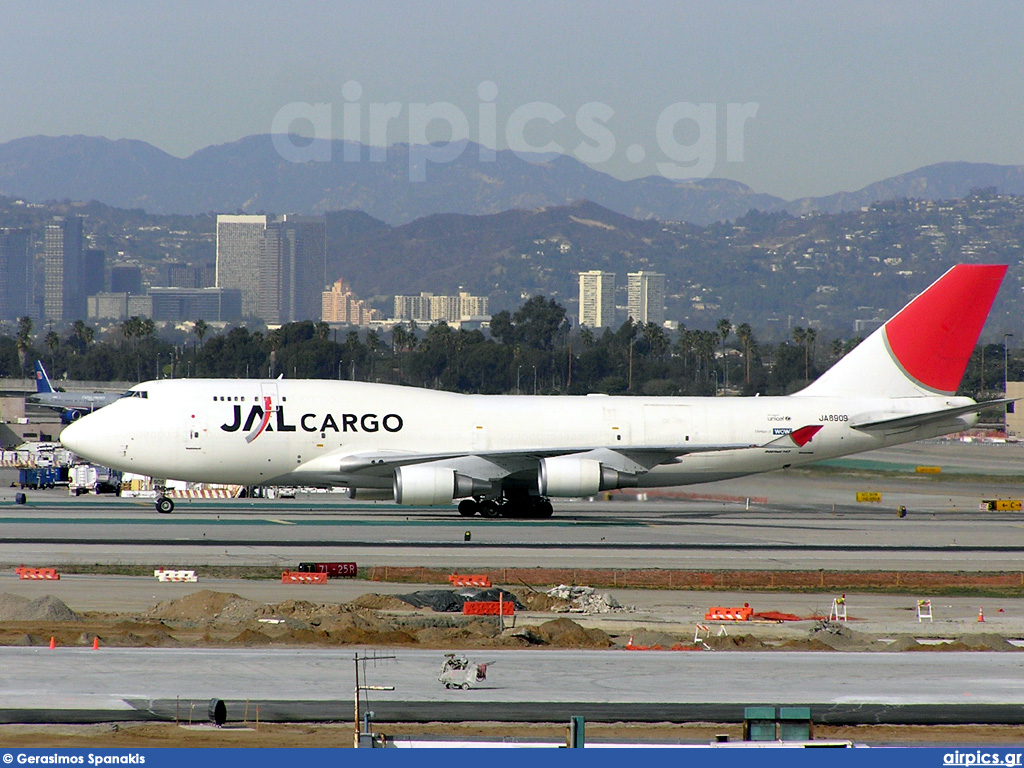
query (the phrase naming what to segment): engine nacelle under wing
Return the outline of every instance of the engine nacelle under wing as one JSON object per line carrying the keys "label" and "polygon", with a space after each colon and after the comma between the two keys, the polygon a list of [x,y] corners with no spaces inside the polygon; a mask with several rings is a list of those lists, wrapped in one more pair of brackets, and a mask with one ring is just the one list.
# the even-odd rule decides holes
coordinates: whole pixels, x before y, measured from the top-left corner
{"label": "engine nacelle under wing", "polygon": [[422,465],[407,465],[396,468],[394,476],[394,498],[397,504],[430,506],[449,504],[456,498],[466,497],[485,493],[490,490],[490,483],[458,473],[452,468]]}
{"label": "engine nacelle under wing", "polygon": [[538,476],[538,490],[541,496],[568,497],[590,496],[600,491],[628,487],[637,487],[637,475],[618,471],[603,465],[600,461],[572,456],[557,456],[541,459]]}

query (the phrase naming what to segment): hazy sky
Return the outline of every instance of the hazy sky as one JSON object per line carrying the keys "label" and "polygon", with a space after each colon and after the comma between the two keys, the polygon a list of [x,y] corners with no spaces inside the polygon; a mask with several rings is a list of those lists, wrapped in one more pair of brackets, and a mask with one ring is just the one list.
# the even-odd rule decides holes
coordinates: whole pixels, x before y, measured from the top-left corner
{"label": "hazy sky", "polygon": [[[1024,4],[1017,2],[698,2],[388,2],[26,3],[2,0],[0,4],[0,142],[30,135],[82,134],[141,139],[177,156],[279,127],[336,138],[346,138],[345,118],[359,127],[361,140],[405,141],[427,124],[427,137],[444,139],[454,132],[504,148],[558,147],[621,179],[651,174],[725,177],[786,198],[858,189],[866,184],[931,163],[954,160],[1024,165]],[[398,114],[371,136],[371,112]]]}

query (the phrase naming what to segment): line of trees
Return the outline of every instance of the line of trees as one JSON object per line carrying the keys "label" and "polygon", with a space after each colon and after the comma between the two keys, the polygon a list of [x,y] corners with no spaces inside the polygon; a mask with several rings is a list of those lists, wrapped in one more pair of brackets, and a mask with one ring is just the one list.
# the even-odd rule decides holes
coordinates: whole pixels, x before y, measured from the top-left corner
{"label": "line of trees", "polygon": [[[214,334],[204,320],[196,320],[191,334],[166,335],[150,319],[132,317],[98,340],[93,327],[76,320],[63,336],[52,330],[34,336],[31,318],[20,319],[14,336],[0,335],[0,375],[24,377],[36,358],[43,359],[53,380],[136,381],[167,377],[286,378],[348,379],[419,386],[471,393],[691,395],[737,394],[786,394],[800,389],[857,344],[858,339],[819,344],[815,328],[793,328],[790,340],[775,344],[760,344],[749,324],[722,319],[713,331],[682,328],[671,334],[658,325],[627,322],[616,329],[597,330],[570,326],[564,308],[554,301],[537,295],[513,312],[502,311],[492,317],[489,336],[478,330],[455,329],[442,322],[421,328],[412,322],[394,327],[389,334],[370,330],[352,330],[340,336],[325,323],[297,322],[264,333],[239,326]],[[988,345],[976,351],[965,377],[964,393],[1002,390],[1003,345]],[[1010,358],[1010,380],[1019,380],[1024,371],[1024,360]]]}

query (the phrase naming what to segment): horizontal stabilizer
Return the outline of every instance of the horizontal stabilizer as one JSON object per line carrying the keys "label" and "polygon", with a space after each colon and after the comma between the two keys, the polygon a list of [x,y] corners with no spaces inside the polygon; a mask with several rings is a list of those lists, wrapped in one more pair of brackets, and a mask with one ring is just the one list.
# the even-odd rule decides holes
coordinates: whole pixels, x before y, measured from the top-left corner
{"label": "horizontal stabilizer", "polygon": [[989,408],[1007,404],[1017,399],[1000,399],[981,402],[958,407],[901,416],[897,416],[850,423],[851,428],[863,431],[879,431],[895,429],[909,429],[953,418],[972,413],[976,413]]}

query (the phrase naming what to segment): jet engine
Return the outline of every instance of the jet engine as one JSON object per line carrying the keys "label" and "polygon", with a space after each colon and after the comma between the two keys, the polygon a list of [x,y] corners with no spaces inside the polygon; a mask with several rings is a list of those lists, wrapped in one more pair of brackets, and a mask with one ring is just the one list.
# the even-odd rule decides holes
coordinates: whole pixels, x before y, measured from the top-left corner
{"label": "jet engine", "polygon": [[489,482],[458,473],[451,468],[419,465],[409,465],[396,468],[394,476],[394,498],[396,503],[406,505],[438,505],[449,504],[456,498],[480,495],[490,491],[491,487]]}
{"label": "jet engine", "polygon": [[638,486],[637,475],[617,471],[603,465],[599,461],[571,456],[559,456],[541,459],[538,477],[538,489],[541,496],[568,497],[589,496],[603,490]]}

